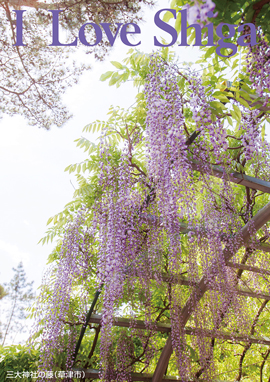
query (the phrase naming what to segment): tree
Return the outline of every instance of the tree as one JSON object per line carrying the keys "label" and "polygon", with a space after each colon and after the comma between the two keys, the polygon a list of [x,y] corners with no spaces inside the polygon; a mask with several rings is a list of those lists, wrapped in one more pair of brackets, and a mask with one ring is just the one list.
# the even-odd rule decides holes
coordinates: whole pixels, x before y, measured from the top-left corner
{"label": "tree", "polygon": [[[69,1],[58,3],[51,2],[47,3],[34,1],[22,1],[12,0],[8,2],[2,2],[0,7],[1,17],[1,62],[0,96],[1,94],[0,116],[4,113],[12,115],[20,113],[25,116],[30,123],[48,129],[54,124],[60,126],[70,118],[70,112],[61,104],[61,96],[67,87],[75,83],[82,71],[90,67],[82,64],[76,65],[68,57],[71,52],[71,47],[66,46],[62,48],[51,46],[52,13],[47,10],[61,10],[59,17],[59,23],[63,29],[67,31],[67,39],[73,38],[83,24],[87,22],[93,22],[97,23],[104,22],[112,23],[112,31],[118,23],[137,21],[139,20],[140,3],[151,4],[151,1],[145,0],[134,2],[123,0],[114,2],[108,1],[83,2]],[[103,59],[110,45],[107,41],[102,41],[95,47],[86,49],[86,53],[94,53],[97,59]],[[16,21],[18,24],[21,16],[23,20],[23,42],[26,46],[14,45],[17,41],[16,32]],[[94,29],[87,31],[88,42],[92,45],[95,38]],[[24,14],[15,14],[20,11],[22,7],[26,7]]]}
{"label": "tree", "polygon": [[20,262],[17,268],[13,268],[14,275],[10,282],[6,285],[7,299],[9,303],[9,306],[6,312],[6,318],[5,322],[1,324],[3,333],[2,338],[2,346],[4,346],[8,338],[13,338],[13,342],[17,333],[20,332],[21,333],[25,331],[24,326],[24,320],[26,319],[26,315],[25,310],[33,300],[34,296],[32,289],[33,282],[27,282],[26,275],[23,266],[22,262]]}

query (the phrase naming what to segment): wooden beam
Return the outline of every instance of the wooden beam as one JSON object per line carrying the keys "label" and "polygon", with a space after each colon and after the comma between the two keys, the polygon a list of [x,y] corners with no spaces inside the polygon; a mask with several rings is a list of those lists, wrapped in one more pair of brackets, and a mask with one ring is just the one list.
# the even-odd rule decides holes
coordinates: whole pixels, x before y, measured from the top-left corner
{"label": "wooden beam", "polygon": [[[188,227],[188,224],[183,222],[179,222],[179,224],[180,230],[179,228],[180,233],[185,234],[189,233],[190,232],[199,232],[206,236],[209,231],[206,227],[202,226],[194,227]],[[156,216],[151,214],[146,213],[142,213],[141,216],[146,220],[149,225],[154,226],[160,226],[164,223],[163,222],[162,218]],[[229,235],[222,233],[221,236],[221,240],[228,240]],[[270,246],[269,249],[270,251]]]}
{"label": "wooden beam", "polygon": [[[140,216],[144,218],[150,226],[159,226],[163,224],[163,222],[162,218],[156,216],[151,214],[146,213],[142,213]],[[188,228],[187,224],[183,222],[180,222],[180,232],[183,233],[187,233],[194,230],[196,229]]]}
{"label": "wooden beam", "polygon": [[[162,273],[161,276],[162,281],[167,282],[165,283],[170,283],[182,285],[189,286],[196,286],[197,284],[196,282],[191,280],[184,276],[180,275],[170,274],[166,273]],[[153,278],[154,279],[153,275],[151,278]]]}
{"label": "wooden beam", "polygon": [[228,262],[226,265],[232,268],[244,270],[250,271],[256,273],[267,275],[270,275],[270,271],[268,270],[256,267],[244,264],[235,263],[231,262]]}
{"label": "wooden beam", "polygon": [[266,300],[270,301],[270,295],[268,294],[264,294],[263,292],[257,293],[259,292],[254,292],[250,290],[247,288],[238,288],[237,290],[237,294],[240,295],[247,297],[255,298],[260,299]]}
{"label": "wooden beam", "polygon": [[[204,227],[203,226],[193,227],[188,227],[188,224],[183,222],[179,223],[180,227],[180,231],[183,235],[189,232],[195,232],[199,230],[201,234],[202,233],[205,234],[209,231]],[[156,225],[158,226],[163,224],[162,218],[161,218],[151,214],[146,213],[142,213],[141,216],[146,219],[147,223],[150,225]],[[255,243],[249,242],[245,244],[247,248],[262,250],[263,252],[267,252],[270,253],[270,244],[268,243],[261,243],[259,244]],[[226,240],[230,239],[229,235],[223,234],[222,233],[221,238],[222,240]],[[270,181],[269,184],[270,186]]]}
{"label": "wooden beam", "polygon": [[195,336],[199,335],[202,336],[221,339],[230,340],[234,342],[241,342],[252,343],[257,344],[270,345],[270,338],[257,338],[253,336],[249,336],[239,335],[221,332],[217,331],[202,329],[187,327],[185,327],[184,330],[185,334]]}
{"label": "wooden beam", "polygon": [[[261,338],[257,338],[253,336],[236,335],[232,335],[228,333],[210,330],[204,330],[196,328],[188,327],[184,327],[184,334],[195,336],[199,335],[207,337],[214,338],[226,339],[241,342],[255,343],[258,344],[270,345],[270,339]],[[134,320],[126,318],[119,317],[115,317],[113,323],[114,326],[123,327],[130,327],[145,330],[147,329],[145,322],[141,320]],[[157,322],[153,322],[152,327],[154,331],[170,333],[171,331],[171,325]],[[88,322],[101,325],[102,315],[93,314]]]}
{"label": "wooden beam", "polygon": [[[119,317],[115,317],[113,323],[114,326],[125,327],[134,327],[138,329],[143,329],[143,330],[147,329],[144,321],[140,320],[133,320],[126,318]],[[160,332],[170,333],[171,329],[171,325],[157,322],[153,322],[153,330]],[[102,315],[93,314],[92,315],[89,321],[91,323],[97,324],[101,324]]]}
{"label": "wooden beam", "polygon": [[[223,251],[223,255],[226,263],[229,262],[236,252],[240,249],[242,245],[247,245],[250,241],[251,236],[251,232],[257,231],[266,223],[270,220],[270,203],[269,203],[261,209],[240,231],[231,241],[234,241],[234,250],[232,250],[232,243],[230,242],[226,245]],[[208,289],[206,276],[203,276],[198,285],[191,294],[182,310],[181,315],[181,322],[184,327],[196,308],[205,293]],[[170,336],[169,336],[163,349],[151,382],[161,382],[164,374],[168,365],[170,357],[173,351],[172,344],[172,340]]]}
{"label": "wooden beam", "polygon": [[[227,171],[223,168],[219,166],[215,165],[209,165],[210,169],[209,174],[216,177],[220,178],[224,178],[224,179],[234,183],[238,184],[257,190],[261,191],[265,193],[270,193],[270,182],[255,178],[247,175],[232,171],[232,170]],[[193,170],[198,171],[202,173],[207,173],[203,164],[197,161],[193,161],[191,164]]]}
{"label": "wooden beam", "polygon": [[[199,283],[191,280],[183,276],[179,275],[172,275],[164,273],[161,273],[161,278],[164,282],[177,284],[181,285],[194,287],[198,287]],[[243,296],[255,298],[262,299],[270,301],[270,295],[263,292],[255,292],[250,289],[246,288],[236,288],[236,294]],[[245,265],[239,264],[238,263],[236,267],[234,263],[229,263],[226,264],[229,266],[233,265],[232,267],[239,269],[243,269],[250,268],[254,269],[254,267],[250,267]],[[255,268],[259,273],[260,269],[261,268]],[[151,279],[154,279],[153,275],[150,275]],[[213,288],[208,288],[211,290],[216,290]],[[270,275],[270,271],[265,271],[269,273]]]}
{"label": "wooden beam", "polygon": [[270,245],[267,243],[262,243],[258,245],[254,248],[264,251],[265,252],[266,252],[270,253]]}

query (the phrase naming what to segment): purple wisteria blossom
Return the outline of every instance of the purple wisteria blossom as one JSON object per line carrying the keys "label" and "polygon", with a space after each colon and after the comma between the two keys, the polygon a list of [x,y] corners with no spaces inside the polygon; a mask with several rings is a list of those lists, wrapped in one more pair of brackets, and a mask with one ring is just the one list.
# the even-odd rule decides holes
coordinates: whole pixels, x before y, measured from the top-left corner
{"label": "purple wisteria blossom", "polygon": [[[231,184],[232,169],[238,159],[242,167],[247,164],[249,170],[257,174],[263,165],[270,174],[269,159],[270,146],[263,140],[259,120],[261,112],[243,105],[237,106],[237,99],[232,99],[230,106],[223,115],[223,109],[214,108],[217,102],[213,95],[213,87],[205,86],[200,73],[188,69],[183,75],[175,64],[166,62],[157,54],[153,54],[149,62],[144,91],[144,119],[126,118],[120,132],[114,125],[104,127],[98,151],[99,160],[96,178],[98,193],[90,209],[82,208],[66,228],[57,266],[53,271],[54,289],[47,296],[47,311],[41,313],[39,322],[42,327],[41,369],[53,367],[54,357],[60,352],[67,351],[66,369],[72,367],[75,338],[74,322],[82,322],[86,313],[81,311],[77,318],[71,310],[73,292],[89,289],[87,276],[93,260],[89,238],[94,242],[94,261],[97,267],[96,287],[103,285],[100,308],[102,316],[100,332],[100,380],[107,381],[130,382],[134,363],[134,341],[139,342],[143,352],[140,362],[145,370],[152,367],[160,348],[155,332],[159,308],[159,300],[166,304],[164,320],[171,322],[171,336],[175,362],[181,381],[194,380],[194,366],[189,351],[191,346],[196,349],[204,380],[210,381],[215,379],[215,358],[211,341],[205,339],[211,329],[214,338],[225,325],[232,334],[239,333],[243,336],[250,331],[251,319],[248,313],[251,306],[238,292],[239,276],[228,265],[226,253],[230,253],[233,260],[239,263],[245,250],[236,252],[244,244],[242,236],[237,234],[253,215],[253,207],[248,198],[253,198],[255,205],[255,191],[236,189],[239,185]],[[269,80],[263,69],[270,73],[269,69],[268,51],[263,42],[252,51],[258,62],[249,61],[248,70],[254,88],[261,97],[265,96]],[[199,284],[208,291],[199,305],[195,298],[190,300],[190,323],[200,334],[189,339],[185,336],[182,312],[189,296],[182,288],[179,277],[188,273],[188,287],[195,291]],[[115,314],[128,311],[130,327],[116,336],[113,326]],[[193,5],[197,20],[203,22],[207,10],[213,9],[214,5],[211,0]],[[251,238],[248,251],[249,261],[257,262],[255,229],[251,224],[248,228]],[[238,120],[236,132],[231,132],[224,121],[233,116],[233,108]],[[116,130],[124,141],[120,148],[108,139]],[[135,321],[137,312],[144,321],[146,335],[136,328]],[[249,277],[248,281],[258,289],[257,275]],[[215,165],[222,169],[219,179],[215,176]],[[139,150],[142,160],[133,160]],[[197,138],[191,142],[190,138],[195,132]],[[83,302],[85,296],[81,292],[80,298]],[[231,322],[238,327],[229,327]]]}

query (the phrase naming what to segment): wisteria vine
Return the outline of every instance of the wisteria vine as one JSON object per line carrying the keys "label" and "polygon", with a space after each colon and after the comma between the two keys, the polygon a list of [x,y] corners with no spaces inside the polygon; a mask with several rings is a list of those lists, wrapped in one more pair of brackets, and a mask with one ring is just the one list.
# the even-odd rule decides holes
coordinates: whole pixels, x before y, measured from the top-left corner
{"label": "wisteria vine", "polygon": [[[65,327],[73,318],[69,308],[74,280],[79,279],[83,285],[94,254],[97,258],[97,288],[103,285],[101,310],[102,314],[100,345],[100,379],[107,381],[128,381],[138,359],[148,369],[160,350],[155,335],[156,322],[171,322],[175,364],[182,380],[203,375],[206,380],[212,380],[215,374],[214,349],[214,340],[206,339],[205,332],[211,330],[217,334],[222,327],[229,327],[232,334],[236,331],[245,334],[252,323],[248,311],[252,305],[237,294],[241,276],[228,267],[223,252],[225,247],[232,251],[241,244],[235,235],[253,215],[256,191],[248,189],[240,198],[235,187],[229,182],[232,170],[239,165],[268,180],[269,165],[264,173],[261,168],[262,160],[269,159],[269,146],[261,135],[262,110],[241,106],[241,121],[234,136],[224,121],[224,115],[213,112],[213,97],[211,88],[205,86],[199,74],[189,70],[183,75],[175,64],[165,62],[159,55],[153,55],[149,64],[149,71],[145,82],[144,97],[146,104],[145,128],[133,120],[125,122],[125,128],[117,132],[124,142],[120,149],[110,143],[108,137],[112,130],[109,126],[103,129],[99,150],[98,188],[101,192],[90,209],[83,208],[68,227],[65,234],[55,279],[54,293],[49,296],[47,312],[40,322],[44,327],[42,337],[43,348],[41,368],[52,367],[55,351],[67,350],[67,370],[73,365],[74,338],[69,331],[68,346],[64,339]],[[188,274],[189,290],[196,286],[204,275],[209,292],[201,303],[194,302],[189,323],[195,328],[200,330],[200,334],[187,341],[181,321],[181,311],[189,295],[186,288],[175,283],[177,275]],[[262,44],[252,50],[252,59],[249,58],[248,69],[252,85],[262,98],[268,85],[268,71],[261,68],[268,62],[260,58],[269,51],[262,39]],[[127,311],[131,321],[130,328],[119,335],[116,345],[113,327],[113,321],[116,311]],[[241,250],[235,254],[234,260],[247,261],[255,253],[259,238],[253,237],[248,255]],[[156,311],[153,301],[159,288],[162,292],[164,309],[159,307]],[[146,332],[137,329],[133,325],[139,312],[145,323]],[[222,166],[223,176],[218,180],[212,176],[214,165]],[[134,338],[139,339],[142,351],[140,356],[134,356]],[[138,147],[144,147],[144,160],[140,162],[136,158]],[[198,352],[199,367],[190,355],[190,347]],[[231,318],[237,314],[237,327],[230,327]],[[91,214],[91,228],[86,228],[85,218]],[[75,321],[84,322],[85,309]],[[260,239],[265,241],[269,236],[267,229]],[[260,287],[255,276],[249,281]],[[202,171],[194,171],[194,166],[198,166]],[[239,211],[239,199],[244,203]],[[70,330],[76,327],[73,320]],[[95,251],[90,250],[91,245],[95,245]],[[269,101],[262,101],[264,108]],[[114,347],[118,352],[114,358]],[[232,100],[232,107],[238,103]],[[251,226],[250,235],[254,236]],[[205,2],[208,7],[212,2]]]}

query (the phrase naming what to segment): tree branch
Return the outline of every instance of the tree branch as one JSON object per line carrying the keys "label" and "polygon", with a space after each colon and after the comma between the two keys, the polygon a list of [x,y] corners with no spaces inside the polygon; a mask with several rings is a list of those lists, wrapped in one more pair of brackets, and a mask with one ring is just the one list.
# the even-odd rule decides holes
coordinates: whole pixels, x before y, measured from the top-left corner
{"label": "tree branch", "polygon": [[[247,352],[250,348],[251,347],[251,343],[247,343],[244,349],[240,358],[239,365],[239,371],[236,381],[240,381],[242,376],[242,373],[243,361]],[[269,301],[265,300],[264,301],[258,311],[254,320],[251,328],[250,335],[254,335],[256,325],[258,321],[260,315],[268,302]]]}
{"label": "tree branch", "polygon": [[261,11],[263,6],[268,3],[270,3],[270,0],[260,0],[260,1],[256,3],[253,6],[253,10],[254,8],[255,12],[254,14],[251,22],[254,23],[255,23],[255,21],[257,17]]}

